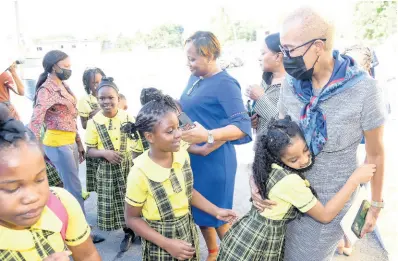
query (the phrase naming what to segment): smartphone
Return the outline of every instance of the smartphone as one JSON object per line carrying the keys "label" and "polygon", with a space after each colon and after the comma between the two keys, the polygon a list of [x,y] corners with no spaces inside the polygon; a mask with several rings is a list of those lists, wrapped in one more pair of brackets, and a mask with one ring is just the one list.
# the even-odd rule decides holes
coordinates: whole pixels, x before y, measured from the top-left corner
{"label": "smartphone", "polygon": [[251,100],[248,100],[246,106],[246,108],[248,112],[249,117],[252,117],[254,114],[253,106],[252,105]]}
{"label": "smartphone", "polygon": [[371,205],[369,201],[365,200],[362,203],[360,208],[355,218],[351,228],[352,232],[359,238],[360,238],[361,232],[365,223],[366,216],[369,209]]}
{"label": "smartphone", "polygon": [[179,127],[185,130],[190,129],[194,127],[196,127],[195,126],[191,119],[183,112],[182,111],[178,117],[179,121]]}

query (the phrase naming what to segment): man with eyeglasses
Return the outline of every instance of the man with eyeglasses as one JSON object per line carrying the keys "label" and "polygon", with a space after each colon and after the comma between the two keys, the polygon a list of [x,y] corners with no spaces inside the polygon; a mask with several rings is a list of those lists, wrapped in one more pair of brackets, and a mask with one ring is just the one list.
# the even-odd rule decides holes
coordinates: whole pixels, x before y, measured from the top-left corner
{"label": "man with eyeglasses", "polygon": [[[383,129],[385,117],[381,90],[373,79],[356,64],[351,58],[333,50],[334,36],[334,24],[309,7],[304,7],[292,12],[284,21],[281,36],[281,50],[284,56],[283,62],[287,75],[282,86],[278,106],[280,117],[289,115],[301,125],[309,149],[316,157],[314,166],[305,175],[317,192],[319,200],[324,204],[340,190],[356,167],[356,152],[363,135],[366,139],[367,162],[378,166],[372,182],[372,195],[371,204],[361,236],[373,231],[379,214],[384,204],[382,194],[384,167]],[[331,223],[324,225],[305,215],[289,223],[287,229],[285,241],[285,261],[327,261],[331,260],[343,233],[339,223],[349,208],[351,202]],[[252,198],[257,209],[272,208],[273,202],[261,199],[252,181]]]}

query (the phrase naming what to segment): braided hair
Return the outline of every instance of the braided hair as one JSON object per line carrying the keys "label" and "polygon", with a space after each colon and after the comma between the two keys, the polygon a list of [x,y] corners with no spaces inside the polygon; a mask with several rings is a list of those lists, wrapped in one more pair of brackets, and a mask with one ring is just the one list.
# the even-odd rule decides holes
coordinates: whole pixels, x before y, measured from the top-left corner
{"label": "braided hair", "polygon": [[126,133],[133,139],[137,140],[145,137],[144,134],[146,132],[153,132],[155,126],[167,113],[172,112],[177,112],[177,108],[172,97],[168,95],[164,95],[160,92],[152,95],[153,99],[144,105],[140,110],[136,119],[136,123],[130,122],[125,124],[121,127],[122,132]]}
{"label": "braided hair", "polygon": [[[261,133],[258,138],[255,151],[255,156],[253,166],[253,174],[254,180],[263,198],[268,198],[269,191],[266,190],[266,186],[268,182],[269,175],[272,171],[272,164],[275,163],[283,168],[300,176],[304,180],[306,180],[302,172],[308,171],[312,166],[312,164],[304,169],[293,169],[282,162],[281,158],[285,152],[286,148],[291,144],[291,139],[298,136],[304,140],[304,137],[300,128],[294,121],[292,121],[290,116],[286,116],[285,118],[280,120],[272,119],[268,126],[268,130],[267,133]],[[317,195],[314,189],[311,186],[310,189],[315,196]]]}
{"label": "braided hair", "polygon": [[102,75],[102,77],[104,77],[106,76],[104,72],[99,68],[93,67],[95,68],[88,68],[84,71],[82,81],[83,79],[83,82],[84,88],[87,94],[91,94],[91,91],[90,80],[94,78],[95,80],[95,75],[98,74]]}
{"label": "braided hair", "polygon": [[0,151],[4,149],[14,147],[18,147],[19,142],[24,141],[39,147],[38,143],[34,135],[29,135],[29,130],[25,127],[21,121],[13,119],[10,115],[9,108],[5,105],[0,103]]}
{"label": "braided hair", "polygon": [[155,97],[157,97],[162,94],[162,93],[163,92],[158,89],[153,87],[149,87],[147,88],[143,88],[141,92],[140,99],[141,105],[143,106],[149,102],[153,100],[154,100]]}

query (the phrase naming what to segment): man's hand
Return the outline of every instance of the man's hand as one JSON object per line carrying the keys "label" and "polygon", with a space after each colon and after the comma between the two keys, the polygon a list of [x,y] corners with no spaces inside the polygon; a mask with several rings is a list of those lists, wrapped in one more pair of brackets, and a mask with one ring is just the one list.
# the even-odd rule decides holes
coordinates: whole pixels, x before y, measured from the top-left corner
{"label": "man's hand", "polygon": [[272,207],[276,205],[276,202],[269,200],[264,200],[261,196],[259,192],[259,190],[255,183],[253,176],[251,174],[249,181],[251,189],[251,195],[253,203],[254,206],[261,212],[262,212],[266,209],[272,209]]}
{"label": "man's hand", "polygon": [[249,86],[246,90],[246,96],[255,101],[256,101],[262,97],[265,93],[265,89],[260,86],[256,84],[254,85],[249,85]]}
{"label": "man's hand", "polygon": [[361,238],[365,236],[368,233],[372,233],[375,228],[378,217],[381,210],[382,209],[378,208],[372,206],[367,213],[365,223],[361,232]]}

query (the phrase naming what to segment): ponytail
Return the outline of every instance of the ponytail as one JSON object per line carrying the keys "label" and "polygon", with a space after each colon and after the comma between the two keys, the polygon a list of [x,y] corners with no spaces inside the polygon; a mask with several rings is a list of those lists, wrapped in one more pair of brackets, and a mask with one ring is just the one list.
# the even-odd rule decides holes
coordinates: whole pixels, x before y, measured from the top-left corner
{"label": "ponytail", "polygon": [[34,99],[33,106],[37,105],[36,104],[37,96],[39,88],[42,86],[47,79],[48,77],[48,72],[44,71],[44,72],[40,74],[39,78],[36,84],[35,94]]}

